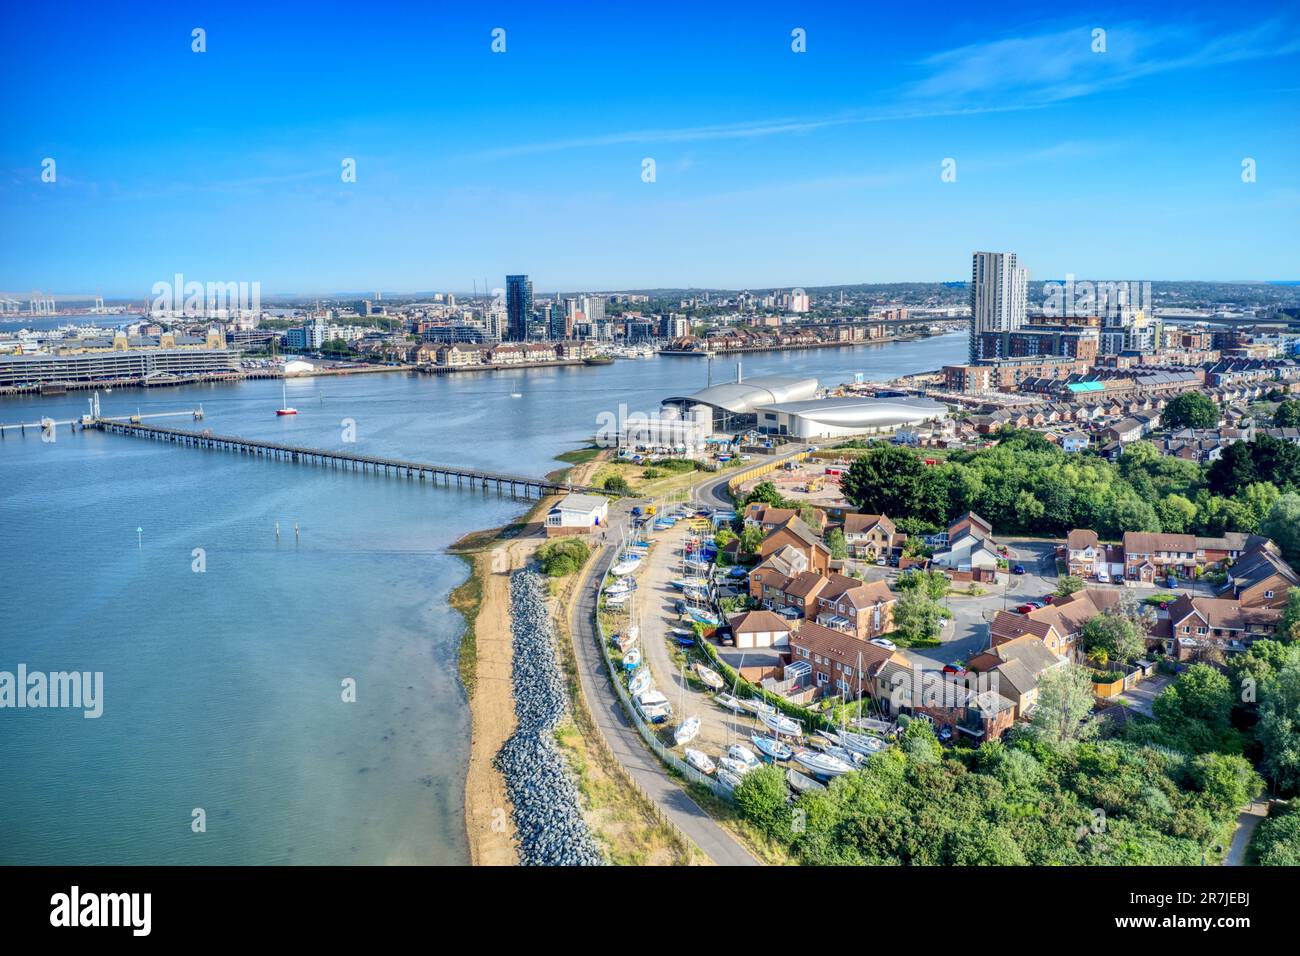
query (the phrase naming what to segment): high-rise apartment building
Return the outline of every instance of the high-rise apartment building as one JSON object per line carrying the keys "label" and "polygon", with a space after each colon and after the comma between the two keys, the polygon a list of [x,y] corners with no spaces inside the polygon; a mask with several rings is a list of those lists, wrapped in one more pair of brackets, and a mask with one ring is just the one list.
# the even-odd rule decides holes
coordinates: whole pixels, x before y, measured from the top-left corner
{"label": "high-rise apartment building", "polygon": [[1011,332],[1024,325],[1027,303],[1028,271],[1018,264],[1016,253],[976,252],[972,258],[970,359],[972,363],[995,356],[982,354],[983,332]]}
{"label": "high-rise apartment building", "polygon": [[527,275],[507,275],[506,280],[506,292],[507,322],[506,337],[508,341],[525,341],[528,337],[528,331],[533,309],[533,286]]}

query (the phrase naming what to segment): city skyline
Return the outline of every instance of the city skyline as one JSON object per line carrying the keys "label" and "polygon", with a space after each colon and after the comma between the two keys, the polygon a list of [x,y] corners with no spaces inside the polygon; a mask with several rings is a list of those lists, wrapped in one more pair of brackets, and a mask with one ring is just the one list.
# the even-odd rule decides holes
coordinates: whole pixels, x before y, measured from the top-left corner
{"label": "city skyline", "polygon": [[[1035,276],[1294,281],[1300,204],[1296,69],[1300,58],[1294,16],[1277,4],[1247,23],[1213,10],[1119,6],[1052,20],[1010,4],[997,30],[972,11],[798,11],[762,4],[741,22],[670,6],[650,16],[597,9],[546,14],[504,5],[490,15],[402,10],[403,31],[383,8],[305,20],[288,11],[179,13],[163,8],[66,16],[23,7],[6,22],[14,52],[0,68],[12,95],[0,107],[9,134],[0,148],[0,286],[135,297],[178,271],[205,281],[260,281],[266,294],[326,294],[343,289],[466,290],[473,282],[526,270],[544,289],[775,288],[964,279],[970,249],[1018,249]],[[505,29],[505,53],[492,53],[493,28]],[[194,28],[204,29],[204,53],[192,52]],[[793,51],[792,30],[803,30],[806,53]],[[44,160],[54,160],[55,181],[42,181]]]}

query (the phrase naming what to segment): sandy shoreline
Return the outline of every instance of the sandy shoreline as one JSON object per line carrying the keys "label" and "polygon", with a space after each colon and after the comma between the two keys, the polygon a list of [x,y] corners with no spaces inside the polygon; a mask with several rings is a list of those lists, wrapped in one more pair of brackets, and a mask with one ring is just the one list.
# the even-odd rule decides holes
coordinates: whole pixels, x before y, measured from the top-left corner
{"label": "sandy shoreline", "polygon": [[[495,756],[516,728],[515,707],[512,683],[513,648],[509,591],[510,572],[525,566],[536,549],[547,540],[541,533],[540,516],[552,506],[554,496],[542,500],[520,521],[493,532],[479,532],[462,539],[456,549],[471,562],[470,579],[453,593],[453,603],[468,604],[476,592],[479,598],[476,614],[465,609],[468,631],[462,653],[472,658],[461,663],[461,674],[466,681],[471,715],[471,746],[465,785],[465,821],[472,866],[518,865],[511,806],[503,778],[493,764]],[[570,470],[573,482],[583,483],[594,469],[596,463],[584,463]]]}

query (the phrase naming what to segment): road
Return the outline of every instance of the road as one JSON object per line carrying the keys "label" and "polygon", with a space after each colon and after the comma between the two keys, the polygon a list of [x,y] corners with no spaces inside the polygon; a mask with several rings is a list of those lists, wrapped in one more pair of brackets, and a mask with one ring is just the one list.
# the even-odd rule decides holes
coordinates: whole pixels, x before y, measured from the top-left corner
{"label": "road", "polygon": [[[637,784],[674,824],[713,862],[720,865],[758,865],[758,861],[729,833],[718,824],[679,786],[669,779],[658,759],[645,745],[623,708],[612,686],[598,642],[595,624],[597,590],[617,552],[617,548],[609,548],[599,554],[580,583],[570,622],[577,665],[584,694],[593,720],[617,759]],[[625,513],[611,516],[610,527],[617,527]],[[620,511],[630,506],[621,503]]]}

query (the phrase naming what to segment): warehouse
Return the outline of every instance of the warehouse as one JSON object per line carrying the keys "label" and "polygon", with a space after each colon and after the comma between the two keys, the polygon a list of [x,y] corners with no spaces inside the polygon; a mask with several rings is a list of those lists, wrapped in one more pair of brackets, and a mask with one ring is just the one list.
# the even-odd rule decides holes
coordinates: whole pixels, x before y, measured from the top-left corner
{"label": "warehouse", "polygon": [[948,411],[945,405],[921,397],[850,397],[781,402],[757,407],[757,428],[762,432],[804,439],[889,433],[902,426],[910,426],[947,417]]}

